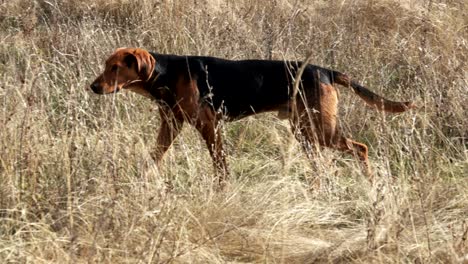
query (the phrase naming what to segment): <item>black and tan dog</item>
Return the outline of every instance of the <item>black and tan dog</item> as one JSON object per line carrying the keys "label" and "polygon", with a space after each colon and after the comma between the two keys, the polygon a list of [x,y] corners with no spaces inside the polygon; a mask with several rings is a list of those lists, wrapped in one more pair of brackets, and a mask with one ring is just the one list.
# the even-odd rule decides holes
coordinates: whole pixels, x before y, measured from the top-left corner
{"label": "black and tan dog", "polygon": [[136,92],[157,101],[161,117],[161,125],[153,158],[159,163],[165,153],[181,130],[184,121],[191,124],[200,132],[208,147],[221,183],[225,181],[228,171],[221,136],[218,125],[221,120],[236,120],[255,114],[270,111],[277,111],[279,117],[289,117],[293,132],[309,156],[315,143],[353,154],[361,160],[369,176],[368,150],[366,145],[344,137],[337,126],[337,92],[333,85],[339,84],[350,88],[368,104],[380,110],[397,113],[414,107],[411,102],[398,102],[390,101],[368,90],[342,73],[312,65],[304,65],[297,92],[293,91],[294,80],[303,63],[292,61],[250,60],[234,61],[211,57],[166,55],[149,52],[138,48],[119,48],[106,60],[104,72],[91,84],[91,88],[95,93],[102,94],[114,93],[124,89]]}

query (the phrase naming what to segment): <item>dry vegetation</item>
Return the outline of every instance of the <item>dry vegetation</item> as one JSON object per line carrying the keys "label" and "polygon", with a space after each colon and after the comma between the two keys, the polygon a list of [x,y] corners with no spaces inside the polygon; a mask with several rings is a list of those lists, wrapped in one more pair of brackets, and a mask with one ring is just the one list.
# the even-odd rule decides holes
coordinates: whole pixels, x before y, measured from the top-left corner
{"label": "dry vegetation", "polygon": [[[0,2],[0,259],[2,263],[24,262],[43,263],[85,262],[98,263],[237,263],[252,262],[277,263],[468,263],[468,200],[468,89],[468,4],[465,0],[442,1],[380,0],[376,1],[234,0],[153,1],[99,0],[12,0]],[[210,55],[233,59],[255,58],[302,59],[308,51],[314,54],[312,63],[347,72],[374,90],[390,98],[415,100],[419,106],[417,110],[399,115],[385,115],[365,107],[362,100],[341,88],[341,124],[347,132],[370,146],[370,158],[378,181],[369,184],[352,157],[325,149],[310,163],[290,134],[288,123],[268,114],[224,125],[232,174],[226,192],[216,192],[212,186],[213,174],[210,157],[202,141],[193,129],[185,129],[165,158],[163,167],[159,172],[148,155],[154,146],[159,122],[155,104],[130,92],[100,97],[85,89],[102,68],[103,60],[119,46],[137,46],[164,53]]]}

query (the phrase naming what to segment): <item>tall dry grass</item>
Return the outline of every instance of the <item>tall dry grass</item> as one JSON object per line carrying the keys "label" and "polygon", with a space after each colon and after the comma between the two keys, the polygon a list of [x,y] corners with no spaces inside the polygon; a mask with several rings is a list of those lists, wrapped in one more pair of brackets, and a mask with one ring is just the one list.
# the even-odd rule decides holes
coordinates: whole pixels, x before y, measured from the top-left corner
{"label": "tall dry grass", "polygon": [[[381,0],[377,1],[306,1],[302,0],[248,1],[196,0],[190,1],[62,0],[13,0],[0,2],[0,258],[3,263],[25,262],[40,263],[86,262],[99,263],[223,263],[227,262],[308,263],[467,263],[468,167],[467,139],[468,71],[468,4],[464,1]],[[185,129],[165,158],[163,168],[159,172],[148,155],[154,147],[159,122],[155,104],[137,95],[124,93],[104,97],[92,94],[86,88],[101,69],[103,60],[119,46],[137,46],[164,53],[219,56],[224,58],[303,59],[308,52],[314,53],[312,63],[347,72],[375,91],[392,99],[412,99],[420,106],[417,110],[399,115],[387,115],[371,110],[352,94],[341,89],[341,126],[355,138],[370,145],[370,158],[378,182],[368,184],[354,158],[327,150],[318,153],[311,163],[290,134],[288,124],[268,114],[224,125],[224,131],[232,174],[226,192],[214,192],[211,160],[202,141],[192,129]]]}

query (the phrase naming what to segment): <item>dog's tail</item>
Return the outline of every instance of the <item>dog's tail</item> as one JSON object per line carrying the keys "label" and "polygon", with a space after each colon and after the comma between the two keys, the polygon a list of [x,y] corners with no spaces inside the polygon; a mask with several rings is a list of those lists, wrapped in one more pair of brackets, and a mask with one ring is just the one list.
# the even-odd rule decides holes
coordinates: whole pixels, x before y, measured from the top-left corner
{"label": "dog's tail", "polygon": [[332,79],[334,82],[347,87],[351,87],[356,94],[363,99],[366,103],[375,108],[379,110],[388,112],[397,113],[403,112],[416,107],[412,102],[399,102],[388,100],[364,87],[358,83],[352,80],[346,75],[339,72],[333,71],[332,74],[333,74]]}

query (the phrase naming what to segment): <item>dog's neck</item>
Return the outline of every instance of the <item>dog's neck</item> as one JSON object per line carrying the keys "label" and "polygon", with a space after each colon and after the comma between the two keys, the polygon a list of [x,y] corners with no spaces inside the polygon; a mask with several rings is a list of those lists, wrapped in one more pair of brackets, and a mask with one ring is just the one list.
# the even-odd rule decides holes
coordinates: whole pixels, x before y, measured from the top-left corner
{"label": "dog's neck", "polygon": [[153,95],[146,89],[144,84],[135,85],[137,84],[133,85],[128,86],[130,87],[125,88],[125,90],[128,90],[144,96],[153,100],[155,99]]}
{"label": "dog's neck", "polygon": [[126,89],[136,93],[144,96],[153,100],[157,99],[156,98],[152,93],[153,91],[153,93],[159,88],[160,88],[165,85],[161,85],[161,83],[157,83],[157,81],[161,79],[159,77],[163,76],[162,75],[157,69],[159,68],[155,67],[155,69],[152,74],[150,78],[146,81],[142,81],[138,83],[135,83],[135,85],[131,85],[128,87]]}

